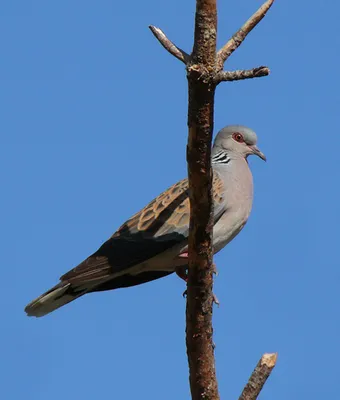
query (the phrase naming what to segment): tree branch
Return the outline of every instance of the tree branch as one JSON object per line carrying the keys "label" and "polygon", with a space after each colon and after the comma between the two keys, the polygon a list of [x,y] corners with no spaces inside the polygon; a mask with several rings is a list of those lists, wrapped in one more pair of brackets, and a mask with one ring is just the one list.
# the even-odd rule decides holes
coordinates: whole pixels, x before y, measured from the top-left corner
{"label": "tree branch", "polygon": [[156,27],[150,24],[149,28],[153,34],[167,51],[181,61],[186,64],[188,63],[190,56],[184,51],[177,47],[174,43],[169,40],[161,29]]}
{"label": "tree branch", "polygon": [[242,43],[246,37],[261,20],[263,19],[267,12],[274,2],[274,0],[267,0],[246,22],[232,37],[217,53],[217,67],[220,71],[222,69],[225,62],[230,56]]}
{"label": "tree branch", "polygon": [[240,80],[249,79],[266,76],[269,75],[270,71],[268,67],[262,66],[250,70],[246,70],[226,71],[222,71],[216,74],[215,79],[215,81],[217,84],[223,81],[233,81]]}
{"label": "tree branch", "polygon": [[212,243],[213,213],[212,190],[211,148],[213,128],[214,98],[215,86],[213,75],[215,70],[217,17],[216,0],[196,0],[196,7],[194,44],[190,62],[187,68],[189,91],[188,122],[189,132],[187,152],[190,206],[190,224],[188,248],[189,260],[187,291],[186,324],[186,341],[190,375],[190,387],[193,400],[218,400],[219,398],[214,359],[212,317],[213,297],[212,293],[213,279],[212,256]]}
{"label": "tree branch", "polygon": [[239,399],[240,400],[256,400],[262,389],[266,381],[267,380],[276,364],[277,356],[276,352],[271,354],[264,354],[260,360],[255,368]]}

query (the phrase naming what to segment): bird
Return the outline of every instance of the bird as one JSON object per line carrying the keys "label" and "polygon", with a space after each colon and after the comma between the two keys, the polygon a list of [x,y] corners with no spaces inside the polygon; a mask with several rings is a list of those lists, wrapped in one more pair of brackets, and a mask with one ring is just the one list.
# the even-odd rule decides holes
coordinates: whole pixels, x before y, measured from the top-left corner
{"label": "bird", "polygon": [[[188,178],[186,178],[171,186],[129,219],[95,252],[74,268],[62,275],[58,284],[28,304],[24,309],[28,316],[41,317],[88,293],[130,287],[158,279],[175,272],[185,280],[188,263],[188,242],[190,211]],[[213,249],[214,255],[227,245],[243,228],[247,221],[251,211],[253,199],[253,177],[247,161],[247,156],[256,155],[266,162],[266,157],[257,146],[257,134],[251,129],[242,125],[229,125],[220,130],[217,134],[211,151],[212,179],[214,215],[213,240]]]}

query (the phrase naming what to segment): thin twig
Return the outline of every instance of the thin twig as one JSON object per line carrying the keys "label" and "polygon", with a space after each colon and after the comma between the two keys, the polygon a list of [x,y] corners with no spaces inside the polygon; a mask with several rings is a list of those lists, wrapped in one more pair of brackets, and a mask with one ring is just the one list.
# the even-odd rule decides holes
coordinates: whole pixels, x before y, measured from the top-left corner
{"label": "thin twig", "polygon": [[174,43],[170,41],[161,29],[156,27],[150,24],[149,28],[154,35],[165,49],[171,54],[181,61],[185,64],[187,64],[190,58],[190,56],[184,51],[177,47]]}
{"label": "thin twig", "polygon": [[256,78],[265,76],[269,75],[270,71],[268,67],[262,66],[260,67],[254,68],[250,70],[244,70],[226,71],[222,71],[216,74],[215,79],[215,83],[219,83],[223,81],[232,81],[248,79]]}
{"label": "thin twig", "polygon": [[274,0],[267,0],[246,22],[232,37],[217,53],[217,66],[218,70],[222,69],[225,62],[234,51],[239,47],[246,37],[252,30],[264,17],[274,2]]}
{"label": "thin twig", "polygon": [[239,400],[256,400],[262,389],[266,381],[267,380],[276,364],[277,356],[276,352],[269,354],[264,354],[258,363],[250,377],[248,382],[244,388]]}

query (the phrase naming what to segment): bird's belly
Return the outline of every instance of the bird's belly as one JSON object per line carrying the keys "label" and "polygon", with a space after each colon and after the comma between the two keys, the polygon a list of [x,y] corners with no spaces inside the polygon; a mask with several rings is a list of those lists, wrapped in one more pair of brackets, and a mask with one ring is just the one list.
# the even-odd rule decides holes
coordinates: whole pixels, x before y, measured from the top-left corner
{"label": "bird's belly", "polygon": [[230,241],[238,235],[238,234],[243,228],[246,222],[244,222],[244,223],[238,226],[237,226],[232,230],[228,230],[226,235],[218,237],[217,239],[213,241],[214,253],[216,253],[223,249]]}

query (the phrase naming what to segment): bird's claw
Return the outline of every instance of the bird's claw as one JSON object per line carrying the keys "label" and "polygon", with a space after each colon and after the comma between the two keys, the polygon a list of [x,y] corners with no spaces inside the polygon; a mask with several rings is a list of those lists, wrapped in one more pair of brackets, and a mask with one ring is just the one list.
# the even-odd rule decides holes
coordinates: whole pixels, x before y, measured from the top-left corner
{"label": "bird's claw", "polygon": [[[186,266],[180,266],[175,269],[176,274],[182,279],[186,282],[187,282],[188,278],[188,272]],[[213,298],[213,303],[214,303],[219,307],[220,304],[218,299],[216,295],[214,293],[212,294]],[[213,273],[217,276],[218,272],[215,263],[212,264],[213,269]],[[187,288],[182,294],[182,295],[184,299],[187,295]]]}
{"label": "bird's claw", "polygon": [[[213,303],[217,305],[219,308],[220,304],[220,303],[216,295],[214,293],[212,294],[213,298]],[[182,294],[183,298],[186,298],[187,294],[187,288]]]}
{"label": "bird's claw", "polygon": [[215,263],[212,263],[212,267],[213,273],[215,276],[218,276],[218,271]]}
{"label": "bird's claw", "polygon": [[219,308],[220,304],[220,303],[216,295],[214,293],[212,294],[213,298],[213,303],[217,305]]}

